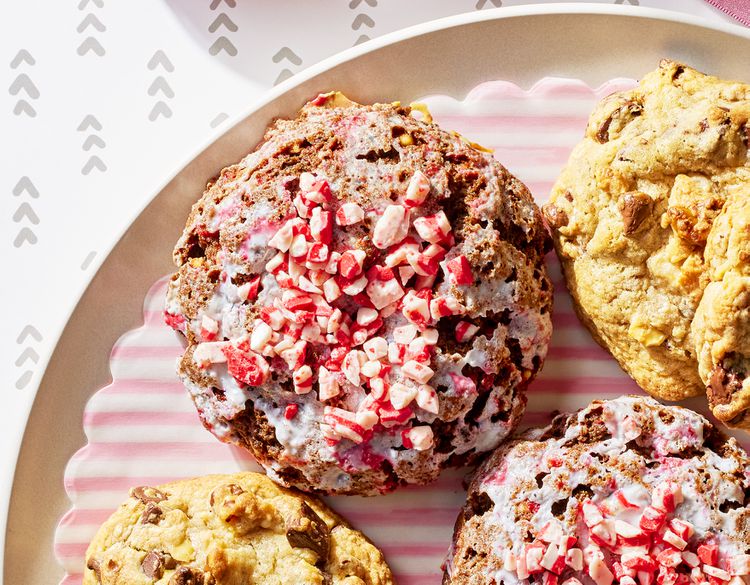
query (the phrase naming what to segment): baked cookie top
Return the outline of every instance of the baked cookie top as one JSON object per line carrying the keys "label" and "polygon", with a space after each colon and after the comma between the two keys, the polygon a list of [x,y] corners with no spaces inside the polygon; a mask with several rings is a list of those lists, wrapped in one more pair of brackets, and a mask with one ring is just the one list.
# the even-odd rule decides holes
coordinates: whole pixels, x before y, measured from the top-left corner
{"label": "baked cookie top", "polygon": [[684,65],[665,60],[633,90],[616,93],[603,100],[591,115],[583,141],[575,149],[554,188],[545,213],[580,318],[642,388],[661,399],[679,399],[704,392],[705,387],[697,369],[696,342],[691,326],[706,283],[703,277],[709,257],[705,246],[715,220],[732,189],[750,179],[747,156],[750,86],[702,74]]}
{"label": "baked cookie top", "polygon": [[152,487],[132,488],[129,499],[102,525],[87,551],[83,585],[247,585],[284,585],[292,583],[347,585],[390,585],[394,582],[382,554],[366,538],[314,497],[280,487],[262,474],[248,472],[228,475],[213,475]]}
{"label": "baked cookie top", "polygon": [[639,585],[703,583],[741,585],[750,571],[750,526],[750,460],[733,438],[727,438],[703,417],[685,408],[663,406],[650,397],[627,396],[608,401],[595,401],[577,413],[558,415],[549,427],[530,431],[500,447],[479,469],[468,491],[468,500],[458,520],[444,582],[463,585],[536,583],[578,585],[582,583]]}
{"label": "baked cookie top", "polygon": [[705,250],[707,284],[697,310],[692,326],[697,349],[699,372],[706,384],[709,403],[715,416],[730,425],[750,429],[750,380],[748,376],[750,367],[750,183],[726,191],[727,198],[709,234]]}
{"label": "baked cookie top", "polygon": [[205,426],[219,438],[250,450],[273,478],[285,484],[328,493],[380,493],[406,483],[425,483],[435,479],[443,467],[467,462],[478,453],[494,448],[516,426],[525,405],[524,389],[541,366],[551,333],[551,288],[542,259],[551,246],[540,213],[527,189],[488,153],[437,127],[421,113],[397,104],[358,105],[337,94],[325,94],[307,104],[294,120],[278,120],[267,132],[263,144],[237,164],[224,170],[194,207],[174,254],[178,269],[168,288],[166,321],[186,336],[188,345],[178,368]]}

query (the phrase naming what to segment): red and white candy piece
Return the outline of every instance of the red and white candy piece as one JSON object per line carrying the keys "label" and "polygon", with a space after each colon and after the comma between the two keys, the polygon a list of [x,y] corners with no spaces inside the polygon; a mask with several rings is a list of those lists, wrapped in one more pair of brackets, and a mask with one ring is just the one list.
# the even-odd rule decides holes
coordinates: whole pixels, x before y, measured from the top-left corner
{"label": "red and white candy piece", "polygon": [[391,249],[385,259],[385,266],[390,267],[394,267],[409,262],[411,258],[417,257],[420,253],[420,245],[416,240],[410,237],[408,237],[400,243],[392,248]]}
{"label": "red and white candy piece", "polygon": [[670,513],[674,511],[677,505],[683,502],[683,498],[680,484],[670,481],[656,485],[653,491],[651,505],[660,510]]}
{"label": "red and white candy piece", "polygon": [[353,225],[362,221],[365,215],[363,209],[356,203],[352,202],[348,202],[341,205],[336,213],[336,223],[341,226],[346,226]]}
{"label": "red and white candy piece", "polygon": [[229,342],[204,342],[196,345],[193,354],[193,360],[202,368],[206,368],[215,363],[223,363],[227,361],[223,349],[229,345]]}
{"label": "red and white candy piece", "polygon": [[417,393],[416,400],[419,407],[428,412],[435,414],[439,414],[439,399],[435,389],[431,386],[425,384],[420,386]]}
{"label": "red and white candy piece", "polygon": [[366,293],[376,310],[380,310],[389,305],[401,299],[404,295],[404,290],[395,278],[387,280],[381,280],[377,279],[373,280],[367,284]]}
{"label": "red and white candy piece", "polygon": [[212,341],[216,339],[219,328],[219,325],[217,321],[211,318],[204,314],[201,319],[201,328],[200,330],[201,338],[206,341]]}
{"label": "red and white candy piece", "polygon": [[389,398],[393,407],[400,410],[408,406],[417,396],[417,388],[397,382],[390,386],[389,393]]}
{"label": "red and white candy piece", "polygon": [[720,568],[708,565],[703,565],[702,569],[705,574],[718,579],[722,581],[729,581],[731,577],[730,573]]}
{"label": "red and white candy piece", "polygon": [[598,550],[598,554],[594,554],[588,564],[588,569],[587,571],[590,577],[595,581],[597,585],[611,585],[614,579],[614,576],[606,564],[602,553]]}
{"label": "red and white candy piece", "polygon": [[604,518],[598,506],[590,500],[585,500],[582,505],[582,510],[585,524],[590,528],[602,522]]}
{"label": "red and white candy piece", "polygon": [[325,401],[338,395],[340,391],[338,380],[336,374],[331,372],[324,366],[320,366],[318,373],[318,382],[319,388],[318,393],[320,401]]}
{"label": "red and white candy piece", "polygon": [[259,386],[265,383],[270,375],[270,369],[268,364],[264,357],[252,351],[244,351],[230,344],[222,348],[227,360],[228,371],[234,378],[243,383],[250,386]]}
{"label": "red and white candy piece", "polygon": [[399,243],[406,237],[409,227],[409,213],[407,209],[400,205],[388,205],[376,223],[374,229],[372,240],[374,246],[382,250]]}
{"label": "red and white candy piece", "polygon": [[318,207],[316,207],[312,212],[309,224],[311,234],[314,240],[326,244],[330,244],[332,240],[333,223],[331,211],[325,211]]}
{"label": "red and white candy piece", "polygon": [[312,390],[312,379],[313,375],[311,367],[308,365],[303,365],[293,373],[293,382],[295,393],[300,394],[306,394]]}
{"label": "red and white candy piece", "polygon": [[465,311],[465,307],[453,297],[436,297],[430,301],[430,313],[433,320],[438,320],[443,317],[463,314]]}
{"label": "red and white candy piece", "polygon": [[472,339],[477,332],[479,331],[479,327],[467,321],[459,321],[455,329],[455,338],[458,343],[463,343],[468,341]]}
{"label": "red and white candy piece", "polygon": [[363,349],[369,360],[378,360],[386,357],[388,353],[388,342],[382,337],[377,336],[370,339],[363,344]]}
{"label": "red and white candy piece", "polygon": [[349,382],[357,387],[360,383],[360,368],[367,360],[365,353],[359,350],[353,350],[347,353],[342,363],[342,371]]}
{"label": "red and white candy piece", "polygon": [[252,301],[257,298],[260,282],[260,276],[256,276],[249,281],[244,283],[237,288],[237,292],[238,298],[242,301]]}
{"label": "red and white candy piece", "polygon": [[474,279],[470,265],[467,259],[464,255],[460,255],[452,259],[443,263],[443,268],[447,279],[452,283],[458,285],[470,285],[474,283]]}
{"label": "red and white candy piece", "polygon": [[344,251],[339,261],[339,272],[345,279],[352,279],[362,273],[364,262],[366,258],[366,252],[358,249]]}
{"label": "red and white candy piece", "polygon": [[643,511],[639,524],[641,529],[647,532],[656,532],[663,526],[666,521],[666,512],[649,505]]}
{"label": "red and white candy piece", "polygon": [[565,559],[566,564],[570,567],[575,571],[582,571],[583,567],[583,551],[578,548],[572,548],[567,551]]}
{"label": "red and white candy piece", "polygon": [[431,379],[435,372],[428,366],[414,360],[409,360],[402,365],[401,370],[404,376],[413,380],[421,384],[426,384]]}
{"label": "red and white candy piece", "polygon": [[561,524],[557,519],[553,519],[544,525],[537,535],[537,538],[542,541],[548,543],[560,543],[563,537],[563,529]]}
{"label": "red and white candy piece", "polygon": [[664,541],[673,546],[677,549],[681,551],[685,549],[688,543],[683,539],[670,530],[666,530],[662,537]]}
{"label": "red and white candy piece", "polygon": [[349,296],[355,296],[363,291],[368,284],[368,281],[365,275],[361,275],[360,277],[352,281],[348,281],[345,285],[341,287],[343,293]]}
{"label": "red and white candy piece", "polygon": [[281,252],[287,252],[291,246],[294,236],[292,223],[287,220],[268,241],[268,246],[278,250]]}
{"label": "red and white candy piece", "polygon": [[425,299],[416,295],[413,291],[409,291],[404,298],[402,313],[406,319],[415,325],[419,328],[424,328],[430,320],[431,316],[428,301]]}
{"label": "red and white candy piece", "polygon": [[728,567],[732,575],[737,576],[743,576],[750,575],[750,555],[746,554],[737,554],[729,559]]}
{"label": "red and white candy piece", "polygon": [[257,352],[262,353],[269,344],[273,334],[273,328],[265,322],[261,320],[256,320],[254,323],[253,330],[250,337],[250,348]]}
{"label": "red and white candy piece", "polygon": [[414,228],[422,239],[430,243],[437,243],[444,240],[451,230],[451,225],[445,213],[442,210],[433,215],[421,217],[414,220]]}
{"label": "red and white candy piece", "polygon": [[418,451],[424,451],[429,449],[433,446],[434,438],[432,428],[425,425],[413,427],[402,435],[404,439],[404,445],[408,448],[412,448]]}
{"label": "red and white candy piece", "polygon": [[404,199],[404,204],[408,207],[416,207],[421,205],[425,200],[430,191],[430,183],[429,179],[425,174],[418,170],[413,175],[408,185]]}

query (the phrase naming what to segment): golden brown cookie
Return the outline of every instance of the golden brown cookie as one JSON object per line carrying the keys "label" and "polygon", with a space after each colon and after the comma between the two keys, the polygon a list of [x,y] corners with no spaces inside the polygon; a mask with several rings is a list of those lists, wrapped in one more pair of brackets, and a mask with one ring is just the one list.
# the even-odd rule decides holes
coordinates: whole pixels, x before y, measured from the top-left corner
{"label": "golden brown cookie", "polygon": [[247,585],[280,585],[292,583],[344,585],[391,585],[394,581],[382,554],[373,544],[315,497],[278,486],[264,475],[250,472],[225,475],[213,475],[152,487],[136,487],[131,490],[130,497],[101,527],[87,551],[83,585]]}
{"label": "golden brown cookie", "polygon": [[692,324],[706,284],[707,239],[730,191],[736,185],[750,180],[747,152],[750,85],[717,79],[675,62],[663,60],[657,70],[645,76],[637,88],[609,96],[598,105],[590,117],[584,140],[576,147],[552,191],[551,201],[544,210],[579,317],[597,339],[644,390],[659,398],[675,400],[702,393],[706,387],[698,372],[695,333]]}
{"label": "golden brown cookie", "polygon": [[692,328],[697,346],[699,373],[706,383],[709,403],[715,416],[729,425],[750,429],[750,379],[748,375],[750,367],[750,184],[726,190],[727,200],[714,222],[705,249],[707,285],[693,321]]}

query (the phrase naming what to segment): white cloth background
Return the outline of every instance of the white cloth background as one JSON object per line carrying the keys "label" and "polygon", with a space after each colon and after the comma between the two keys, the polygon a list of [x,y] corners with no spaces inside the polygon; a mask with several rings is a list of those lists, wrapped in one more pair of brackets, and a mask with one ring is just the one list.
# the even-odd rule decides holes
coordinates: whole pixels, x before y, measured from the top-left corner
{"label": "white cloth background", "polygon": [[[515,0],[159,0],[32,0],[4,3],[0,43],[2,86],[0,90],[0,244],[6,276],[0,288],[4,310],[0,350],[0,367],[5,417],[0,429],[0,479],[8,487],[15,461],[14,438],[21,434],[42,369],[75,302],[110,247],[160,185],[192,152],[265,90],[323,58],[371,38],[413,24],[463,12],[530,3]],[[730,21],[725,15],[698,0],[602,0],[598,2],[657,7],[703,16],[709,21]]]}

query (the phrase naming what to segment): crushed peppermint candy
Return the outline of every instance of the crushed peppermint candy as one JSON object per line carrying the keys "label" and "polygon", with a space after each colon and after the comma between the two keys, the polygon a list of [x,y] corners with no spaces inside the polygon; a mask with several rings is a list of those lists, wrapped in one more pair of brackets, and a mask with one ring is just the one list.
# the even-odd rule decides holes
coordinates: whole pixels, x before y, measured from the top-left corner
{"label": "crushed peppermint candy", "polygon": [[[743,527],[747,515],[746,494],[750,488],[750,461],[733,440],[714,436],[716,431],[701,415],[676,407],[664,407],[649,397],[629,396],[609,401],[598,401],[574,415],[562,415],[551,427],[531,431],[521,439],[500,448],[471,485],[469,501],[481,502],[480,514],[465,511],[464,531],[471,525],[472,535],[464,533],[462,543],[481,541],[483,522],[496,539],[491,559],[482,569],[493,577],[487,582],[522,583],[621,585],[743,585],[750,576],[750,535]],[[450,575],[479,570],[473,565],[463,566],[463,550],[454,551],[446,566]]]}
{"label": "crushed peppermint candy", "polygon": [[[316,390],[320,401],[326,403],[358,388],[370,397],[354,412],[336,406],[322,421],[327,439],[334,443],[346,439],[358,444],[368,441],[376,424],[387,429],[411,423],[415,407],[436,415],[440,409],[439,395],[429,383],[436,372],[430,367],[431,349],[439,341],[436,326],[442,317],[460,315],[466,310],[456,298],[435,296],[430,288],[417,288],[417,276],[435,275],[446,250],[452,228],[444,212],[416,217],[429,192],[429,179],[420,171],[409,184],[403,203],[389,204],[374,223],[372,243],[386,253],[381,260],[369,261],[365,249],[333,249],[331,216],[340,227],[360,223],[367,213],[356,203],[343,203],[334,212],[332,191],[326,179],[306,172],[299,179],[300,191],[296,196],[293,216],[283,221],[267,244],[278,252],[264,265],[282,291],[255,321],[247,339],[225,341],[221,351],[212,349],[220,324],[204,314],[202,321],[202,342],[195,348],[196,361],[202,368],[227,361],[229,373],[241,384],[258,387],[268,380],[273,359],[280,358],[292,374],[295,394],[304,394]],[[421,451],[431,448],[434,439],[429,426],[411,426],[402,434],[404,447]],[[444,265],[457,285],[473,284],[467,258],[459,254]],[[380,334],[386,317],[398,310],[410,324],[399,327],[390,343]],[[476,325],[458,325],[464,342],[477,332]],[[259,277],[255,276],[251,290],[243,291],[243,295],[257,296]],[[397,278],[395,269],[408,268],[406,278]],[[327,353],[332,357],[322,361],[311,357]],[[358,424],[357,417],[366,417],[367,425]]]}
{"label": "crushed peppermint candy", "polygon": [[[733,579],[750,575],[750,555],[742,553],[720,561],[716,535],[706,530],[698,540],[690,538],[696,531],[691,523],[674,517],[675,508],[684,501],[680,484],[668,481],[655,486],[650,504],[645,506],[629,501],[622,492],[617,492],[617,506],[600,505],[587,498],[578,504],[578,531],[567,534],[560,520],[554,519],[544,524],[531,542],[523,545],[517,554],[506,555],[504,563],[506,570],[514,572],[519,579],[528,579],[545,583],[557,583],[561,575],[568,570],[587,575],[598,585],[611,585],[615,582],[645,585],[704,585],[720,585],[730,583]],[[636,517],[641,514],[636,525],[617,518],[618,508],[630,509]],[[568,581],[581,582],[572,576]],[[741,585],[741,579],[734,585]]]}

